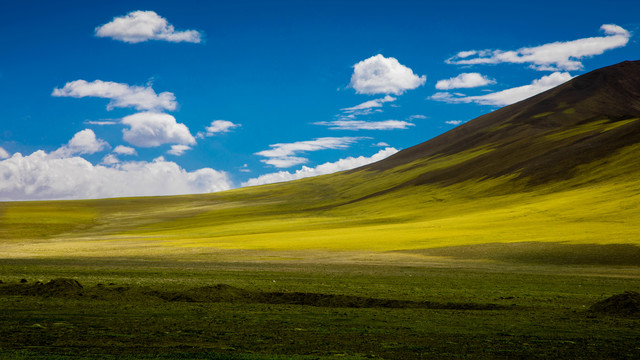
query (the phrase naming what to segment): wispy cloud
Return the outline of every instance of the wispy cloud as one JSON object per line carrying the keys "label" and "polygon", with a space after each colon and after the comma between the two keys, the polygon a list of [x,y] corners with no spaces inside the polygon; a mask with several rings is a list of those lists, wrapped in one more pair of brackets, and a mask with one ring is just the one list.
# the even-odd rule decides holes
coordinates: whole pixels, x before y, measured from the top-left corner
{"label": "wispy cloud", "polygon": [[172,145],[170,150],[167,151],[167,153],[175,156],[182,156],[186,151],[191,150],[191,147],[187,145]]}
{"label": "wispy cloud", "polygon": [[449,121],[445,121],[446,124],[451,125],[452,125],[456,126],[461,124],[465,121],[457,120],[451,120]]}
{"label": "wispy cloud", "polygon": [[241,126],[241,124],[236,124],[230,121],[224,120],[215,120],[211,122],[210,126],[206,127],[205,132],[198,132],[197,137],[200,138],[209,137],[213,136],[217,134],[230,132],[234,128]]}
{"label": "wispy cloud", "polygon": [[474,103],[484,105],[502,106],[511,104],[525,99],[550,89],[573,78],[568,72],[555,72],[551,74],[535,80],[531,84],[513,88],[507,89],[501,91],[478,96],[466,96],[463,94],[454,94],[447,92],[439,92],[430,97],[430,99],[450,103]]}
{"label": "wispy cloud", "polygon": [[445,61],[450,64],[465,65],[511,63],[531,64],[530,67],[537,70],[550,71],[562,71],[579,70],[584,67],[580,60],[589,56],[599,55],[608,50],[626,46],[631,35],[626,29],[614,24],[605,24],[600,28],[607,36],[586,38],[563,42],[555,42],[533,47],[524,47],[517,50],[506,51],[500,50],[475,50],[463,51]]}
{"label": "wispy cloud", "polygon": [[108,110],[118,107],[132,107],[138,110],[175,110],[177,106],[176,100],[174,94],[170,92],[163,92],[158,94],[149,86],[131,86],[127,84],[98,80],[88,82],[85,80],[76,80],[65,84],[64,88],[57,88],[52,92],[52,96],[59,97],[72,97],[76,98],[91,97],[105,98],[111,100],[107,106]]}
{"label": "wispy cloud", "polygon": [[382,130],[405,129],[415,125],[409,122],[397,120],[373,121],[347,120],[334,120],[336,121],[318,122],[313,124],[327,126],[333,130]]}
{"label": "wispy cloud", "polygon": [[90,125],[100,125],[98,126],[113,125],[117,124],[120,122],[113,120],[88,120],[83,123]]}
{"label": "wispy cloud", "polygon": [[352,107],[341,109],[343,112],[351,113],[360,111],[373,108],[381,108],[384,103],[396,101],[394,100],[398,99],[389,95],[384,96],[386,97],[368,101]]}
{"label": "wispy cloud", "polygon": [[253,186],[279,182],[289,181],[303,178],[333,173],[341,171],[353,169],[362,166],[381,160],[398,152],[396,148],[388,147],[369,157],[359,156],[361,157],[349,157],[333,162],[328,162],[317,166],[313,168],[305,166],[294,172],[289,172],[283,171],[262,175],[256,178],[252,178],[246,182],[242,183],[242,186]]}
{"label": "wispy cloud", "polygon": [[447,79],[440,80],[436,83],[435,88],[439,90],[447,90],[461,88],[472,88],[484,86],[497,83],[496,81],[485,76],[479,73],[462,73],[455,77]]}
{"label": "wispy cloud", "polygon": [[134,11],[124,16],[116,17],[110,22],[96,28],[94,33],[98,37],[106,37],[129,43],[135,43],[144,42],[150,40],[159,40],[173,42],[180,42],[201,43],[201,33],[195,30],[176,31],[173,25],[169,24],[167,20],[153,11]]}
{"label": "wispy cloud", "polygon": [[316,151],[328,149],[346,149],[352,144],[364,138],[362,137],[325,137],[307,141],[302,141],[291,143],[280,143],[269,145],[271,149],[258,152],[257,155],[267,158],[260,161],[279,168],[285,168],[305,163],[309,160],[303,157],[297,156],[298,154],[312,151]]}
{"label": "wispy cloud", "polygon": [[398,60],[392,57],[387,58],[380,54],[361,61],[354,65],[354,69],[349,86],[356,90],[357,93],[366,94],[392,94],[399,95],[408,90],[414,89],[422,85],[426,82],[426,75],[418,76],[413,73],[412,69],[400,64]]}

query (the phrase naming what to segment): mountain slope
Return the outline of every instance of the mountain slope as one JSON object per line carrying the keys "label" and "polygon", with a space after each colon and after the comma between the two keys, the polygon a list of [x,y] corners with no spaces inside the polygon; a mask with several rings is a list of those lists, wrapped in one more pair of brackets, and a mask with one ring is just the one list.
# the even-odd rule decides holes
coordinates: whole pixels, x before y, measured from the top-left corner
{"label": "mountain slope", "polygon": [[436,138],[408,149],[382,161],[368,166],[369,170],[386,170],[402,164],[438,155],[454,154],[483,146],[494,148],[493,152],[482,156],[470,163],[449,168],[445,171],[428,173],[416,179],[416,183],[449,183],[480,177],[496,177],[518,172],[520,178],[530,178],[531,185],[570,177],[575,166],[593,161],[610,155],[617,150],[640,141],[640,121],[633,121],[640,117],[640,61],[622,63],[593,71],[541,94],[482,116]]}
{"label": "mountain slope", "polygon": [[[588,249],[590,256],[578,259],[590,263],[595,254],[608,253],[608,262],[617,263],[622,254],[634,253],[640,243],[640,170],[640,62],[626,62],[585,74],[547,92],[480,117],[436,138],[400,152],[380,162],[346,172],[295,181],[211,194],[169,197],[68,201],[0,203],[0,251],[8,257],[61,256],[164,256],[168,254],[211,254],[216,249],[383,251],[398,250],[452,256],[472,247],[474,255],[485,244],[499,243],[546,244],[561,243]],[[549,246],[533,245],[510,247],[524,252],[551,251]],[[582,252],[552,247],[564,254]],[[523,258],[503,254],[503,258]],[[436,248],[453,250],[433,252]],[[602,252],[598,246],[609,246]]]}

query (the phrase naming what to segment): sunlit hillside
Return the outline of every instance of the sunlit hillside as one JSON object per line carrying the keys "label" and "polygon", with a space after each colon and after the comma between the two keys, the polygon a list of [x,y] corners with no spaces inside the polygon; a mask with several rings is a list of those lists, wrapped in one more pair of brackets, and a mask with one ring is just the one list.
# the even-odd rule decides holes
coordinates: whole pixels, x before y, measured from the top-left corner
{"label": "sunlit hillside", "polygon": [[[275,184],[204,195],[76,201],[10,202],[0,204],[0,249],[6,257],[59,256],[145,256],[175,254],[209,254],[212,249],[371,251],[409,250],[421,254],[446,254],[433,249],[448,248],[446,255],[457,256],[452,247],[459,247],[461,253],[472,245],[500,243],[527,243],[520,251],[531,252],[553,249],[531,245],[539,242],[581,245],[607,245],[594,252],[623,244],[613,255],[636,251],[640,243],[640,113],[640,62],[626,62],[586,74],[547,92],[476,119],[445,134],[379,162],[356,170],[286,183]],[[606,262],[616,263],[615,256]]]}

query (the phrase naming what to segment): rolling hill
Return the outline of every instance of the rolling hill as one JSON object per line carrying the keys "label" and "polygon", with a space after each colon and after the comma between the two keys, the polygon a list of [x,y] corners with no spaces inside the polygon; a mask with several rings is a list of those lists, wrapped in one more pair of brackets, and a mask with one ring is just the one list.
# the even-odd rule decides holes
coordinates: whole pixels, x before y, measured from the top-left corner
{"label": "rolling hill", "polygon": [[433,139],[400,152],[380,162],[346,172],[295,181],[204,195],[72,201],[20,202],[0,203],[0,249],[5,257],[124,256],[162,256],[174,254],[211,256],[221,250],[365,252],[407,252],[417,256],[430,255],[538,262],[640,265],[640,130],[640,61],[622,63],[587,73],[546,92],[475,119]]}

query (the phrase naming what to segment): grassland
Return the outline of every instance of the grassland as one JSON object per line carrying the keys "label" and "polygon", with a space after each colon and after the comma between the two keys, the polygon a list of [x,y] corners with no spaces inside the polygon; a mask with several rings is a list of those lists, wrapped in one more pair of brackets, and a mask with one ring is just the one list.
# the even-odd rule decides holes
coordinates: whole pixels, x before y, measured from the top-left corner
{"label": "grassland", "polygon": [[[590,305],[610,295],[640,286],[637,268],[592,266],[510,265],[478,261],[418,260],[413,256],[390,254],[386,261],[369,259],[345,262],[340,259],[317,259],[310,253],[306,261],[249,261],[193,262],[141,259],[4,260],[1,268],[0,301],[2,324],[0,328],[0,357],[9,359],[42,358],[239,359],[427,359],[588,358],[593,359],[638,358],[639,318],[595,313],[588,310]],[[229,285],[234,289],[267,292],[344,295],[354,297],[448,304],[494,304],[495,308],[477,310],[460,308],[393,308],[377,305],[359,307],[338,302],[321,305],[254,301],[222,293],[223,300],[203,300],[192,295],[194,289],[217,284]],[[7,295],[4,286],[32,286],[38,280],[45,282],[58,277],[74,277],[82,284],[84,293],[79,296],[75,288],[37,295]],[[175,295],[163,299],[158,293]],[[23,278],[28,281],[25,285],[17,282]]]}
{"label": "grassland", "polygon": [[[380,173],[361,171],[215,194],[176,197],[17,203],[1,204],[0,318],[0,357],[9,359],[36,358],[134,358],[149,359],[196,358],[241,359],[383,359],[634,358],[640,357],[640,317],[589,312],[589,306],[612,295],[640,288],[638,241],[640,198],[636,147],[625,148],[613,156],[580,167],[573,178],[539,187],[528,186],[515,175],[447,185],[402,186],[429,168],[442,169],[492,152],[489,146],[465,153],[427,160]],[[32,286],[57,278],[72,278],[84,285],[81,294],[74,290],[35,294],[8,292],[11,286]],[[301,301],[266,301],[264,295],[240,296],[218,295],[213,299],[194,297],[194,292],[218,284],[231,287],[234,294],[286,294]],[[388,307],[388,303],[425,302],[439,306]],[[363,307],[334,299],[341,296],[369,305]]]}
{"label": "grassland", "polygon": [[577,168],[573,178],[536,187],[526,186],[526,180],[516,179],[517,174],[495,178],[470,180],[446,186],[436,185],[402,186],[425,172],[460,164],[492,151],[488,146],[456,155],[423,160],[383,172],[361,171],[320,177],[297,182],[242,189],[216,194],[173,197],[15,203],[0,203],[0,249],[6,257],[66,257],[70,252],[83,256],[138,256],[201,252],[206,254],[209,249],[231,249],[285,251],[306,250],[347,251],[396,251],[495,243],[532,242],[561,242],[565,244],[622,244],[639,245],[640,221],[640,185],[637,181],[639,164],[636,155],[640,148],[636,145],[621,150],[613,156]]}

